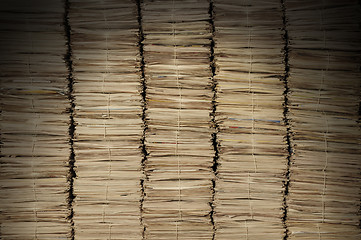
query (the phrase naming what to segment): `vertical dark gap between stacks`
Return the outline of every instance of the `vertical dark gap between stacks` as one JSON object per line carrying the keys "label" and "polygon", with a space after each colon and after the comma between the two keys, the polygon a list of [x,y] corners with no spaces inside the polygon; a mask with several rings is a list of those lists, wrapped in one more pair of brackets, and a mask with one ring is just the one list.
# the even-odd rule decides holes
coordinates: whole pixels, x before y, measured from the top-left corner
{"label": "vertical dark gap between stacks", "polygon": [[144,35],[142,23],[142,11],[141,6],[143,2],[142,0],[136,0],[137,9],[138,27],[139,25],[138,34],[138,43],[140,59],[140,72],[141,76],[140,80],[141,88],[141,92],[140,92],[142,99],[142,112],[141,116],[143,123],[143,131],[142,136],[140,140],[141,146],[140,146],[143,156],[141,162],[141,171],[144,177],[140,181],[141,192],[140,209],[140,223],[143,228],[142,233],[142,239],[146,239],[145,232],[146,234],[146,227],[144,223],[144,212],[143,205],[146,194],[145,191],[145,184],[147,180],[147,177],[145,169],[147,163],[148,155],[149,155],[147,151],[146,144],[146,133],[148,129],[147,114],[147,85],[145,73],[144,47]]}
{"label": "vertical dark gap between stacks", "polygon": [[[358,131],[361,131],[361,93],[359,93],[360,98],[359,101],[358,117],[358,126],[360,130]],[[361,199],[360,197],[359,207],[358,212],[359,210],[359,229],[361,229]],[[361,65],[359,68],[359,72],[361,72]],[[359,175],[361,176],[361,171]]]}
{"label": "vertical dark gap between stacks", "polygon": [[71,227],[71,234],[70,236],[71,240],[74,240],[75,232],[73,217],[74,216],[73,205],[75,197],[74,192],[74,179],[76,178],[75,165],[74,139],[74,134],[76,127],[74,119],[75,104],[74,100],[73,91],[73,84],[74,86],[73,72],[72,51],[71,44],[71,27],[69,21],[69,12],[70,4],[69,0],[65,0],[64,25],[65,34],[66,40],[66,44],[67,50],[64,59],[68,70],[68,74],[67,78],[68,82],[67,91],[67,95],[70,105],[68,109],[69,117],[69,129],[68,129],[70,149],[70,154],[68,164],[68,168],[67,181],[69,185],[67,202],[69,213],[67,217]]}
{"label": "vertical dark gap between stacks", "polygon": [[212,196],[210,204],[211,209],[210,214],[210,219],[213,229],[212,240],[216,239],[215,238],[216,232],[215,219],[214,221],[215,208],[214,204],[215,200],[215,193],[216,183],[218,171],[219,149],[219,141],[217,135],[219,131],[219,126],[216,120],[217,100],[217,91],[218,83],[215,77],[216,73],[215,52],[214,54],[215,43],[214,39],[215,35],[214,14],[214,5],[213,0],[209,0],[209,15],[210,19],[209,19],[211,35],[210,42],[210,54],[209,61],[210,59],[211,79],[211,88],[213,93],[212,100],[212,112],[210,113],[211,121],[211,127],[213,130],[211,137],[214,153],[212,168],[214,177],[212,179],[212,185],[211,189],[212,193]]}
{"label": "vertical dark gap between stacks", "polygon": [[[359,91],[359,101],[358,114],[358,118],[357,122],[359,129],[360,132],[361,130],[361,94]],[[361,228],[361,197],[360,199],[358,212],[359,218],[359,224],[358,226],[360,230]],[[359,7],[361,7],[361,1],[359,1]],[[361,66],[359,66],[359,72],[361,72]],[[361,24],[360,22],[359,29],[361,29]],[[359,174],[361,177],[361,170]]]}
{"label": "vertical dark gap between stacks", "polygon": [[289,192],[290,178],[291,172],[290,170],[292,162],[291,158],[292,158],[293,151],[291,139],[292,135],[292,131],[290,123],[289,114],[289,98],[290,90],[288,82],[290,66],[289,63],[289,37],[287,28],[288,22],[286,15],[285,1],[281,0],[282,17],[283,25],[282,29],[283,33],[282,35],[284,42],[284,46],[283,50],[284,58],[283,60],[284,64],[284,75],[282,79],[284,86],[284,90],[283,95],[284,99],[283,106],[283,120],[286,127],[286,134],[285,138],[287,146],[287,153],[288,151],[287,160],[287,165],[285,175],[285,179],[283,182],[284,191],[283,196],[283,211],[282,222],[285,230],[283,240],[287,240],[289,237],[289,231],[287,223],[288,217],[288,205],[287,200]]}
{"label": "vertical dark gap between stacks", "polygon": [[[361,92],[359,92],[359,100],[358,117],[358,125],[361,131]],[[361,199],[360,197],[359,208],[359,229],[361,229]],[[359,0],[358,2],[359,12],[361,9],[361,0]],[[361,30],[361,20],[359,19],[360,20],[359,23],[359,30]],[[361,64],[359,67],[359,72],[361,72]],[[361,177],[361,173],[360,171],[360,175]]]}

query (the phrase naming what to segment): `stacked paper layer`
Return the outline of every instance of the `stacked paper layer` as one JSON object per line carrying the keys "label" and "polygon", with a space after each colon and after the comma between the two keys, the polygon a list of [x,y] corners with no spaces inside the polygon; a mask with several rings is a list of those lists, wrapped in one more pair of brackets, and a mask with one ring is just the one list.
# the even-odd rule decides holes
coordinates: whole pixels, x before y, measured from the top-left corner
{"label": "stacked paper layer", "polygon": [[76,133],[75,140],[76,169],[77,175],[74,186],[75,199],[74,208],[75,239],[140,239],[142,232],[140,221],[140,206],[141,188],[140,183],[141,173],[140,169],[142,156],[139,146],[142,133],[142,121],[140,117],[141,112],[140,79],[137,56],[139,52],[137,44],[138,40],[137,34],[138,28],[136,3],[130,1],[71,1],[70,10],[70,23],[72,30],[72,43],[75,85],[74,83]]}
{"label": "stacked paper layer", "polygon": [[216,183],[216,213],[215,217],[216,227],[216,239],[282,239],[284,228],[282,222],[283,186],[284,174],[286,170],[286,129],[283,122],[283,98],[284,86],[281,79],[284,69],[282,49],[284,44],[282,38],[282,15],[279,1],[251,1],[217,0],[214,3],[216,35],[215,56],[218,71],[216,77],[219,86],[217,99],[218,103],[217,113],[220,129],[218,136],[221,145],[218,172],[218,179]]}
{"label": "stacked paper layer", "polygon": [[68,130],[69,115],[65,112],[69,105],[66,94],[67,88],[67,69],[62,57],[66,51],[64,33],[62,24],[63,18],[63,3],[59,1],[38,1],[24,2],[20,5],[13,1],[1,1],[0,5],[1,13],[1,38],[0,42],[1,54],[0,61],[1,71],[1,172],[0,176],[1,186],[0,200],[1,216],[1,239],[17,240],[36,239],[55,239],[66,238],[70,233],[69,224],[66,219],[68,215],[67,200],[67,162],[69,157]]}
{"label": "stacked paper layer", "polygon": [[212,239],[212,227],[209,215],[210,211],[212,170],[210,169],[214,153],[211,142],[211,136],[210,119],[212,92],[210,88],[210,78],[211,74],[209,58],[210,52],[210,31],[208,9],[208,1],[144,1],[143,8],[143,23],[145,38],[145,52],[148,106],[147,114],[149,127],[146,138],[149,154],[146,166],[146,171],[148,178],[145,189],[146,197],[144,203],[146,231],[146,239]]}
{"label": "stacked paper layer", "polygon": [[287,1],[286,8],[289,21],[290,51],[290,77],[289,81],[292,92],[290,96],[292,107],[290,111],[293,122],[292,127],[294,134],[295,154],[292,169],[289,202],[289,227],[291,231],[290,239],[360,239],[359,216],[360,193],[358,189],[360,185],[360,133],[357,125],[360,84],[359,64],[360,58],[360,37],[357,23],[359,16],[357,1],[340,2],[336,1]]}

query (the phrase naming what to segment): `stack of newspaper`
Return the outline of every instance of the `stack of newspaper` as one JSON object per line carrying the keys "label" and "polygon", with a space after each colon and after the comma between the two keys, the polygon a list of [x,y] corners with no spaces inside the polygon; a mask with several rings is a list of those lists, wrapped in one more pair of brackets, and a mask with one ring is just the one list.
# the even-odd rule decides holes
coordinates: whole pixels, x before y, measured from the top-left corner
{"label": "stack of newspaper", "polygon": [[284,44],[282,37],[282,23],[281,6],[278,1],[256,1],[214,0],[215,20],[215,56],[217,68],[218,96],[217,119],[220,127],[218,137],[220,144],[220,155],[216,188],[215,205],[216,239],[282,239],[284,235],[284,227],[282,222],[285,173],[287,168],[287,157],[286,128],[283,120],[284,116],[284,84],[282,80],[285,67],[283,62],[284,58],[282,51]]}
{"label": "stack of newspaper", "polygon": [[140,88],[138,36],[137,5],[132,1],[72,1],[70,7],[70,18],[74,71],[75,120],[76,124],[75,137],[75,162],[77,177],[74,183],[74,192],[76,196],[74,204],[74,212],[75,234],[76,239],[115,239],[122,236],[126,239],[140,239],[142,232],[140,221],[140,213],[141,185],[140,187],[142,151],[139,147],[143,129],[141,116],[142,110]]}
{"label": "stack of newspaper", "polygon": [[1,51],[0,63],[1,67],[1,168],[0,178],[1,184],[0,210],[1,214],[0,220],[1,226],[0,238],[16,240],[33,239],[59,239],[70,235],[70,226],[66,218],[69,214],[67,202],[68,190],[67,175],[68,171],[67,162],[70,154],[68,128],[69,116],[66,110],[69,106],[67,95],[67,70],[63,58],[66,51],[64,29],[62,25],[64,8],[62,1],[40,1],[36,0],[27,2],[5,1],[0,1],[1,35],[0,45]]}
{"label": "stack of newspaper", "polygon": [[289,83],[292,90],[290,97],[292,107],[290,111],[293,122],[295,153],[292,169],[289,202],[289,225],[291,232],[291,239],[360,239],[359,223],[360,187],[360,130],[357,124],[360,90],[360,38],[358,25],[359,17],[359,7],[357,1],[339,2],[338,1],[286,1],[287,16],[289,20],[290,52],[290,61],[291,67]]}
{"label": "stack of newspaper", "polygon": [[209,1],[144,1],[143,8],[143,25],[146,38],[144,42],[146,68],[148,108],[147,112],[149,129],[146,137],[149,154],[146,170],[148,177],[145,190],[146,196],[144,203],[146,230],[147,239],[167,240],[172,239],[211,239],[213,231],[209,215],[211,211],[211,180],[213,176],[211,168],[214,153],[211,141],[210,114],[211,110],[212,91],[210,87],[211,78],[210,61],[210,30],[208,9]]}

